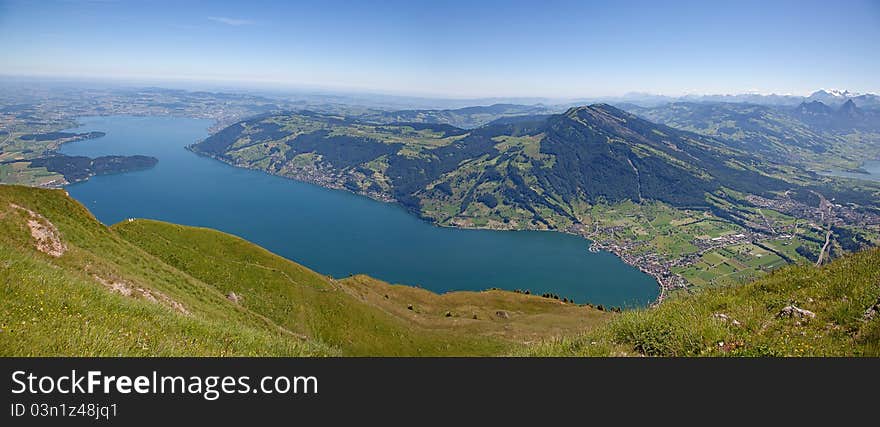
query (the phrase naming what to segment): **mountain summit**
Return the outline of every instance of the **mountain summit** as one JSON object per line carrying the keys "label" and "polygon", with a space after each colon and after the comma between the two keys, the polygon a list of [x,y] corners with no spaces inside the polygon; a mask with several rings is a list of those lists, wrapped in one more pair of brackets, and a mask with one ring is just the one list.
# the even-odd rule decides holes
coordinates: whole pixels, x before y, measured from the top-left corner
{"label": "mountain summit", "polygon": [[857,107],[853,100],[849,99],[838,109],[838,113],[845,116],[850,117],[861,116],[862,110]]}
{"label": "mountain summit", "polygon": [[880,117],[875,111],[861,109],[853,99],[848,99],[835,109],[819,101],[802,102],[794,111],[794,115],[799,119],[817,129],[829,130],[834,129],[862,129],[874,131],[880,127]]}
{"label": "mountain summit", "polygon": [[724,187],[758,195],[789,188],[786,183],[757,171],[760,160],[737,144],[656,124],[604,103],[570,108],[565,113],[499,122],[468,131],[447,125],[403,123],[376,124],[305,112],[250,119],[233,125],[191,148],[195,151],[235,164],[254,162],[254,167],[335,188],[343,188],[384,200],[395,200],[415,213],[441,223],[472,216],[475,210],[487,210],[501,222],[550,227],[579,222],[579,208],[586,203],[655,200],[682,207],[709,207],[705,195]]}
{"label": "mountain summit", "polygon": [[573,108],[561,115],[551,117],[546,124],[545,137],[541,142],[541,152],[552,155],[556,161],[548,168],[532,169],[546,193],[560,195],[566,201],[581,195],[591,202],[601,199],[616,201],[627,199],[634,200],[658,200],[679,206],[706,206],[705,193],[724,186],[748,192],[759,192],[780,188],[782,183],[743,167],[751,162],[747,155],[718,140],[656,124],[606,104]]}
{"label": "mountain summit", "polygon": [[830,96],[838,98],[848,98],[860,95],[847,90],[831,89],[826,90],[821,88],[820,90],[816,91],[810,95],[811,98],[816,97],[826,97]]}
{"label": "mountain summit", "polygon": [[849,101],[853,101],[860,107],[880,105],[880,96],[872,93],[857,93],[846,90],[841,90],[832,89],[828,90],[818,90],[805,99],[808,101],[819,101],[832,106],[837,106]]}
{"label": "mountain summit", "polygon": [[803,101],[796,109],[796,113],[803,116],[829,116],[833,114],[834,110],[826,104],[817,100],[811,101]]}

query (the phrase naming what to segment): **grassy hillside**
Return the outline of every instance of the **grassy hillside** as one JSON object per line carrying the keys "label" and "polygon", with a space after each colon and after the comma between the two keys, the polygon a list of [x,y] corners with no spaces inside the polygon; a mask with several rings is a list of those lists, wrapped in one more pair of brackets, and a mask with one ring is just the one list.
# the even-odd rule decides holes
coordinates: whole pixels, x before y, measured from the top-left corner
{"label": "grassy hillside", "polygon": [[[74,355],[241,355],[274,354],[310,355],[336,354],[335,350],[315,341],[296,338],[260,317],[231,305],[221,293],[187,274],[167,265],[124,240],[98,222],[87,210],[64,194],[63,190],[44,190],[0,185],[0,282],[2,323],[0,337],[0,354],[53,356]],[[42,252],[48,247],[56,247],[58,257]],[[119,292],[110,291],[114,283]],[[128,288],[130,296],[121,295]]]}
{"label": "grassy hillside", "polygon": [[[880,249],[874,249],[842,258],[824,267],[797,266],[786,267],[750,284],[708,291],[670,300],[653,309],[625,312],[604,326],[578,337],[549,340],[529,348],[522,353],[533,356],[593,356],[602,355],[708,356],[880,356]],[[811,312],[815,315],[785,315],[785,308],[791,306]]]}
{"label": "grassy hillside", "polygon": [[610,318],[608,313],[538,297],[498,291],[457,293],[438,295],[416,288],[393,286],[361,275],[339,281],[323,276],[238,238],[216,231],[143,220],[129,221],[107,228],[61,190],[48,190],[0,185],[0,315],[0,355],[472,355],[500,355],[552,335],[582,332]]}
{"label": "grassy hillside", "polygon": [[218,355],[313,356],[334,355],[553,355],[749,356],[880,355],[880,248],[849,255],[823,267],[789,266],[747,285],[717,288],[671,298],[658,307],[615,314],[544,298],[502,291],[435,293],[413,287],[393,285],[362,275],[338,280],[319,274],[236,237],[216,231],[146,220],[130,220],[107,228],[61,190],[46,190],[15,186],[0,187],[0,356]]}

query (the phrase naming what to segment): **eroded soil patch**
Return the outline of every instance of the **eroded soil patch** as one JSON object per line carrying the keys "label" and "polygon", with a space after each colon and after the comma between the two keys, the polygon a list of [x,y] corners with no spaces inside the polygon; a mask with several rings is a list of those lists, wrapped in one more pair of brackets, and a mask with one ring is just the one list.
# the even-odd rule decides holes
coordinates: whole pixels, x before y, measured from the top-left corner
{"label": "eroded soil patch", "polygon": [[15,204],[10,203],[10,207],[26,212],[29,216],[27,222],[30,232],[36,243],[36,249],[53,257],[59,257],[65,253],[67,249],[56,226],[43,216],[31,210]]}
{"label": "eroded soil patch", "polygon": [[184,305],[161,292],[138,287],[123,281],[106,279],[96,275],[95,274],[94,278],[112,292],[114,292],[129,297],[142,298],[154,303],[166,305],[183,314],[187,315],[191,314]]}

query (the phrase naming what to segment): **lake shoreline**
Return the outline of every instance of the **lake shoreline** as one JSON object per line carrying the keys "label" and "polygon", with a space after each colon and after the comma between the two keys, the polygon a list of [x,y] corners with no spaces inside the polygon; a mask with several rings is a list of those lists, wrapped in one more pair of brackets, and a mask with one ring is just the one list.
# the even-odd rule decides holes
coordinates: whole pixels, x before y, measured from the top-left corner
{"label": "lake shoreline", "polygon": [[[211,228],[239,236],[285,258],[293,260],[323,274],[341,278],[354,274],[366,274],[391,283],[403,283],[440,293],[493,289],[528,290],[535,294],[549,293],[570,298],[578,303],[627,308],[648,307],[658,300],[657,278],[639,266],[623,261],[616,253],[594,254],[588,250],[593,240],[575,230],[546,230],[533,228],[449,226],[418,215],[392,200],[255,169],[247,168],[190,150],[188,146],[206,137],[209,120],[159,116],[110,116],[79,116],[80,130],[106,130],[107,138],[72,144],[61,151],[72,155],[147,154],[161,159],[156,168],[135,173],[107,176],[68,186],[69,193],[108,225],[133,217]],[[530,233],[534,231],[557,231],[561,233]]]}
{"label": "lake shoreline", "polygon": [[866,160],[860,164],[857,168],[853,169],[843,170],[819,171],[817,173],[823,176],[828,176],[840,178],[852,179],[877,182],[880,182],[880,160]]}
{"label": "lake shoreline", "polygon": [[198,142],[185,146],[186,150],[196,155],[214,160],[236,168],[255,171],[274,176],[333,190],[340,190],[352,194],[368,198],[375,201],[391,204],[401,208],[408,213],[435,227],[468,230],[484,230],[514,232],[521,231],[555,232],[579,237],[587,243],[585,250],[596,253],[593,248],[612,254],[626,264],[653,278],[659,290],[657,297],[647,306],[651,307],[659,305],[667,298],[670,291],[679,287],[673,282],[680,282],[684,280],[667,269],[656,271],[649,269],[642,264],[635,262],[631,255],[614,245],[604,244],[590,238],[588,233],[577,231],[579,224],[575,224],[568,229],[524,228],[512,228],[463,225],[446,225],[438,222],[432,218],[423,216],[401,204],[395,199],[379,193],[356,192],[342,185],[333,184],[332,179],[321,180],[304,177],[283,175],[262,169],[249,167],[233,163],[221,157],[193,149]]}

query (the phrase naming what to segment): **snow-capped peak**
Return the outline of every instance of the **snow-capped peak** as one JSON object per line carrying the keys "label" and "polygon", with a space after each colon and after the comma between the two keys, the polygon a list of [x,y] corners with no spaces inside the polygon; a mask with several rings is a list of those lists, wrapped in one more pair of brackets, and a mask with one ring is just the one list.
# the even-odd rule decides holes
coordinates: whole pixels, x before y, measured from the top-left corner
{"label": "snow-capped peak", "polygon": [[839,98],[848,98],[858,96],[859,94],[846,90],[832,89],[822,89],[813,94],[819,94],[823,92],[828,95]]}

